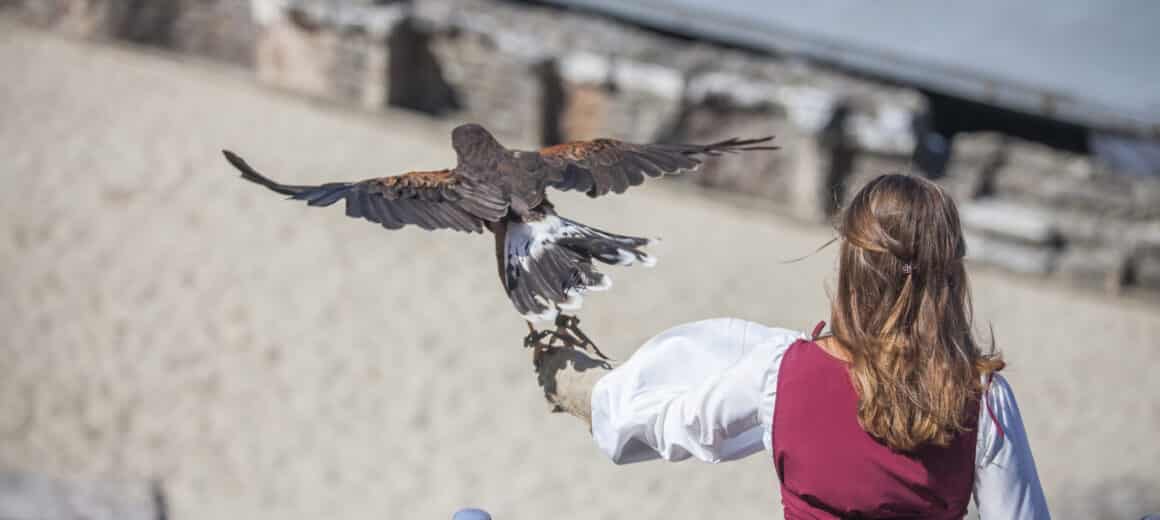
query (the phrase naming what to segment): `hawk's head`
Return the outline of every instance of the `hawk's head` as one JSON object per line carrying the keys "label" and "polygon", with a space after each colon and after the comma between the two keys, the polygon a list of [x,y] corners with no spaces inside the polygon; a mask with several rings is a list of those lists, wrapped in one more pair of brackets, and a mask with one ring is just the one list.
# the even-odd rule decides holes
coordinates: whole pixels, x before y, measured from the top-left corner
{"label": "hawk's head", "polygon": [[495,156],[504,149],[488,130],[477,124],[470,123],[456,127],[452,132],[452,144],[457,153],[461,158],[470,157],[478,159],[482,159],[490,155]]}

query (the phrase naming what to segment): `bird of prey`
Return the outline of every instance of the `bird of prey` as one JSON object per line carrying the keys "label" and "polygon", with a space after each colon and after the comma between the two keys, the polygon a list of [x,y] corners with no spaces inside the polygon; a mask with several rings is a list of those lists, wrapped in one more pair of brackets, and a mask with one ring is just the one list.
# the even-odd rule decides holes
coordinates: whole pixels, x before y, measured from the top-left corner
{"label": "bird of prey", "polygon": [[[494,234],[498,273],[504,290],[518,312],[529,322],[529,346],[548,336],[581,339],[578,343],[595,347],[580,331],[573,313],[581,307],[584,293],[609,289],[612,280],[596,268],[595,262],[613,265],[653,264],[655,260],[642,249],[650,243],[648,239],[611,233],[559,216],[548,199],[547,190],[581,191],[594,198],[611,193],[619,194],[649,178],[695,170],[703,157],[750,150],[777,150],[768,143],[774,138],[740,139],[734,138],[706,145],[670,144],[636,144],[609,139],[571,142],[526,152],[504,148],[482,125],[464,124],[452,130],[451,143],[458,159],[455,168],[433,171],[417,171],[353,182],[332,182],[316,185],[284,185],[264,176],[233,152],[222,150],[226,158],[247,180],[312,206],[329,206],[344,199],[347,216],[365,219],[392,230],[411,224],[429,230],[441,228],[480,234],[485,228]],[[554,319],[558,330],[539,334],[532,323]]]}

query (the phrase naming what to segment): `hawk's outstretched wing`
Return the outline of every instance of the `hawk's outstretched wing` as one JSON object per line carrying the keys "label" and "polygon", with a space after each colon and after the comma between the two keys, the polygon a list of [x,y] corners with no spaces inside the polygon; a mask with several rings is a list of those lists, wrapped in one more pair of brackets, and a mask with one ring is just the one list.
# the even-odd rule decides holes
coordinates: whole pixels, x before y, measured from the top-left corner
{"label": "hawk's outstretched wing", "polygon": [[450,229],[469,232],[481,232],[485,222],[496,222],[507,213],[508,204],[504,196],[495,188],[462,179],[452,170],[407,173],[395,176],[369,179],[358,182],[336,182],[313,186],[297,186],[280,184],[260,174],[238,156],[228,151],[223,151],[228,161],[242,173],[242,177],[296,200],[305,200],[310,206],[329,206],[342,199],[346,199],[346,214],[351,217],[367,219],[389,229],[397,229],[409,224],[417,225],[425,229]]}
{"label": "hawk's outstretched wing", "polygon": [[771,136],[757,139],[744,139],[734,138],[706,145],[664,144],[636,144],[607,139],[571,142],[540,149],[539,153],[550,169],[548,176],[548,185],[557,189],[584,191],[591,197],[603,196],[609,192],[622,193],[630,187],[643,183],[646,177],[657,177],[696,169],[702,163],[700,158],[747,150],[777,150],[778,146],[760,145],[773,140]]}

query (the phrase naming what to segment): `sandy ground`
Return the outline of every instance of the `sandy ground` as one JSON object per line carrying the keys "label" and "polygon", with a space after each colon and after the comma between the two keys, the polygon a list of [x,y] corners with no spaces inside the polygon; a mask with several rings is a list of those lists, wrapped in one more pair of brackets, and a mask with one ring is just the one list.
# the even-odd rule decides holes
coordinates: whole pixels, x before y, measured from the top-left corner
{"label": "sandy ground", "polygon": [[[328,109],[256,87],[244,73],[166,56],[68,41],[0,23],[0,193],[0,465],[66,475],[163,479],[176,518],[445,518],[462,505],[488,508],[498,518],[770,518],[779,508],[772,466],[765,456],[723,465],[653,463],[619,468],[601,458],[578,421],[548,413],[519,342],[525,330],[499,290],[487,237],[405,230],[392,233],[343,217],[338,210],[310,210],[238,181],[218,153],[223,146],[243,152],[254,164],[293,182],[359,178],[453,164],[446,134],[451,125],[396,111],[370,117]],[[1058,518],[1134,517],[1160,506],[1160,308],[973,268],[979,322],[993,324],[1026,419],[1044,484]],[[673,324],[709,317],[736,316],[803,330],[826,315],[825,283],[833,277],[833,250],[788,267],[775,261],[808,252],[829,237],[826,229],[806,227],[715,197],[661,182],[626,196],[597,200],[559,196],[561,213],[614,231],[664,237],[655,269],[614,269],[615,289],[587,300],[586,327],[610,353],[623,357],[647,337]]]}

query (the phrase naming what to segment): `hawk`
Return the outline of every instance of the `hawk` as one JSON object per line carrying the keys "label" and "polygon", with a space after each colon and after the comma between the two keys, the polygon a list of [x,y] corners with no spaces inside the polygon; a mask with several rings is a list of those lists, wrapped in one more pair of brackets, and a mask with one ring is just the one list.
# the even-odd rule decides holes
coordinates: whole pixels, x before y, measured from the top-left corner
{"label": "hawk", "polygon": [[[706,145],[672,144],[636,144],[609,139],[570,142],[533,151],[508,150],[479,124],[464,124],[453,129],[450,141],[458,159],[455,168],[433,171],[417,171],[353,182],[332,182],[316,185],[286,185],[262,175],[236,154],[223,149],[226,159],[241,172],[242,178],[312,206],[329,206],[343,200],[347,216],[367,220],[392,230],[411,224],[427,230],[448,229],[476,234],[487,230],[494,234],[497,266],[502,286],[517,311],[529,322],[529,345],[547,336],[576,339],[575,333],[588,345],[594,347],[577,327],[578,321],[572,313],[581,308],[584,293],[609,289],[612,279],[598,270],[595,264],[652,266],[656,260],[643,250],[651,240],[603,231],[558,215],[547,197],[547,188],[565,191],[581,191],[594,198],[613,193],[620,194],[648,179],[697,169],[704,157],[744,151],[778,149],[768,144],[774,137],[751,139],[734,138]],[[557,331],[539,334],[532,323],[555,320]]]}

